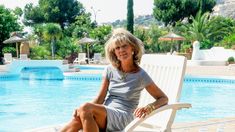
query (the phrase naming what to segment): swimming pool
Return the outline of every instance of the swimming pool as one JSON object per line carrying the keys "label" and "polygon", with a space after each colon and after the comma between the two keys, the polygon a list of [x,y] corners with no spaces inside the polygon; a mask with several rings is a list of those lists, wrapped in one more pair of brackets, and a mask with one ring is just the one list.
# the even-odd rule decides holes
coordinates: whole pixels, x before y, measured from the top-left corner
{"label": "swimming pool", "polygon": [[[49,125],[61,124],[69,120],[74,109],[84,102],[92,100],[96,95],[99,89],[101,74],[96,75],[65,76],[63,80],[40,80],[34,79],[24,80],[17,77],[13,77],[17,75],[12,75],[8,78],[6,77],[0,78],[0,126],[0,131],[8,132],[9,131],[21,131]],[[235,108],[230,106],[235,103],[235,89],[235,80],[211,78],[198,78],[187,76],[185,79],[183,87],[181,102],[187,102],[192,104],[193,108],[183,110],[178,112],[176,118],[176,122],[185,122],[203,120],[211,118],[221,118],[235,116]]]}

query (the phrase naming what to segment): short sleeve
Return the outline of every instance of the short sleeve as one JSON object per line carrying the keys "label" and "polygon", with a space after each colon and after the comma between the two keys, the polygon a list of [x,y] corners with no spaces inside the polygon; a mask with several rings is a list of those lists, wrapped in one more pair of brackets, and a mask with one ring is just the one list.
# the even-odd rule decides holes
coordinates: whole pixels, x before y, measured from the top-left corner
{"label": "short sleeve", "polygon": [[152,83],[153,81],[149,75],[143,70],[142,75],[142,85],[145,87]]}
{"label": "short sleeve", "polygon": [[106,67],[105,68],[102,74],[102,77],[107,78],[109,80],[110,80],[111,72],[111,66],[109,65]]}

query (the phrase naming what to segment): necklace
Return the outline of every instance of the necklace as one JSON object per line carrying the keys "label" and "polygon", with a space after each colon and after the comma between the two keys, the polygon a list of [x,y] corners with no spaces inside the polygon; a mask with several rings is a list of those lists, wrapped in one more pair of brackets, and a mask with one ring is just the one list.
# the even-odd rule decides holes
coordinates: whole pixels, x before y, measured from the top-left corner
{"label": "necklace", "polygon": [[127,77],[127,73],[121,71],[120,74],[121,72],[121,76],[120,80],[125,81]]}
{"label": "necklace", "polygon": [[[121,75],[120,80],[125,81],[126,81],[126,80],[128,73],[128,72],[125,72],[121,67],[119,74],[120,72],[120,77]],[[139,70],[138,66],[137,68],[132,69],[129,73],[134,73],[138,71]]]}

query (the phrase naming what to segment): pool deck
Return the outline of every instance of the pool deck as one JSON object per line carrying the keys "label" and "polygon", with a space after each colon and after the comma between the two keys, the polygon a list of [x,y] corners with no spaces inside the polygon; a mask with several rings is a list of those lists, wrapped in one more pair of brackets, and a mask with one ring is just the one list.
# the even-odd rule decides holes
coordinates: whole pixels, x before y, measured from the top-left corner
{"label": "pool deck", "polygon": [[[172,132],[234,132],[235,130],[235,117],[230,117],[232,118],[213,119],[205,121],[194,122],[180,123],[174,123],[172,127]],[[201,76],[219,76],[230,77],[235,79],[235,66],[187,66],[186,70],[186,74],[188,75]],[[31,132],[39,132],[43,131],[50,132],[54,132],[59,131],[60,125],[56,126],[52,126],[44,128],[39,128],[32,130],[29,131]],[[75,71],[65,72],[64,74],[68,75],[86,73],[94,74],[95,73],[101,73],[100,71],[92,70],[88,70],[86,71]],[[0,73],[2,73],[6,72],[7,67],[5,66],[7,65],[0,65]]]}
{"label": "pool deck", "polygon": [[[224,76],[235,77],[235,66],[187,66],[186,70],[186,74],[188,75],[201,76]],[[93,74],[96,73],[100,73],[100,71],[94,70],[79,71],[75,71],[71,70],[72,71],[65,72],[65,74],[74,74],[89,73]],[[8,72],[7,71],[7,65],[0,65],[0,73]],[[93,65],[96,66],[100,66],[98,65]],[[104,66],[103,64],[102,66]]]}
{"label": "pool deck", "polygon": [[230,118],[212,119],[204,121],[193,122],[181,123],[174,123],[172,127],[172,132],[234,132],[235,130],[235,117],[230,117]]}
{"label": "pool deck", "polygon": [[7,71],[6,68],[7,70],[7,65],[0,65],[0,73],[3,73]]}
{"label": "pool deck", "polygon": [[[235,117],[231,118],[215,119],[211,119],[206,121],[195,122],[181,123],[174,123],[172,126],[172,132],[234,132],[235,128]],[[58,124],[60,125],[47,126],[40,128],[33,129],[24,131],[27,132],[58,132],[60,131],[64,124]],[[141,132],[145,132],[144,129],[143,131],[139,131]]]}
{"label": "pool deck", "polygon": [[[215,76],[219,76],[233,78],[235,79],[235,66],[187,66],[186,71],[186,75],[201,76],[210,76],[208,77],[213,76],[211,77]],[[64,73],[68,75],[71,74],[81,74],[86,73],[90,74],[101,73],[101,71],[93,70],[85,70],[87,71],[71,72],[66,72]]]}

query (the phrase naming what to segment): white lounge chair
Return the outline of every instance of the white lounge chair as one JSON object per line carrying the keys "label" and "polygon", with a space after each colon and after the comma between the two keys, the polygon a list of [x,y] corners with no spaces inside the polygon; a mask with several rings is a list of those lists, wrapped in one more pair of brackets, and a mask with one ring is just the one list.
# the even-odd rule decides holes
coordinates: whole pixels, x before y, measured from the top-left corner
{"label": "white lounge chair", "polygon": [[101,53],[94,53],[94,57],[88,62],[91,63],[96,63],[96,64],[101,62],[102,58],[102,57]]}
{"label": "white lounge chair", "polygon": [[73,61],[74,65],[76,63],[81,64],[82,63],[86,63],[87,58],[86,57],[86,53],[78,53],[78,57]]}
{"label": "white lounge chair", "polygon": [[27,54],[20,54],[20,58],[18,59],[23,60],[28,60],[29,59]]}
{"label": "white lounge chair", "polygon": [[[156,110],[146,117],[142,119],[138,118],[134,119],[125,129],[124,132],[140,131],[144,132],[151,131],[158,132],[156,131],[165,132],[171,132],[171,127],[173,123],[174,119],[176,115],[176,111],[179,109],[186,108],[190,108],[192,104],[185,103],[181,103],[179,102],[182,86],[186,65],[186,58],[183,56],[160,55],[153,55],[147,54],[145,55],[144,55],[141,61],[141,66],[152,78],[157,85],[165,92],[169,99],[169,101],[168,105],[163,106]],[[150,94],[145,90],[141,93],[140,103],[139,101],[139,106],[145,106],[150,103],[154,101],[154,100]]]}
{"label": "white lounge chair", "polygon": [[12,62],[13,58],[12,59],[12,54],[10,53],[4,53],[4,59],[3,57],[4,64],[7,64]]}

